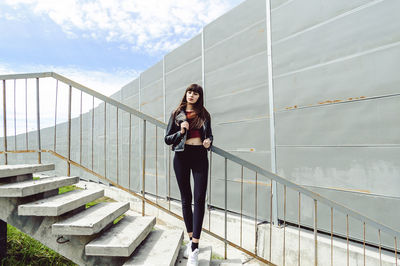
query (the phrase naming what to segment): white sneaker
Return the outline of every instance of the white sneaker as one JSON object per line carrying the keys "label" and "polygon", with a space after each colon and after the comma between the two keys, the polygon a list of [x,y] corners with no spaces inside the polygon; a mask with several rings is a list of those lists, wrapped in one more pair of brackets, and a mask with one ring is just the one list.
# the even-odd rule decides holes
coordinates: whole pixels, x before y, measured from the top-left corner
{"label": "white sneaker", "polygon": [[187,266],[198,266],[198,258],[199,250],[197,247],[195,250],[189,253],[188,261],[187,262]]}
{"label": "white sneaker", "polygon": [[191,249],[192,241],[191,240],[186,244],[186,248],[183,254],[183,257],[187,259],[189,256],[190,251],[191,253]]}

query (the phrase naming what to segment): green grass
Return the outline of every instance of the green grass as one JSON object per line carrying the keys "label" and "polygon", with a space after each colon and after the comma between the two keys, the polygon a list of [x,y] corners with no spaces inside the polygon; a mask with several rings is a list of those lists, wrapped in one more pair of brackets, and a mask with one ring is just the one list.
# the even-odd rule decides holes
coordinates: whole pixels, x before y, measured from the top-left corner
{"label": "green grass", "polygon": [[74,185],[70,185],[68,186],[60,187],[59,190],[59,194],[62,194],[73,190],[80,189],[82,188],[79,188]]}
{"label": "green grass", "polygon": [[6,258],[1,261],[1,265],[16,265],[20,266],[25,265],[30,265],[34,266],[39,265],[77,265],[60,255],[54,251],[46,247],[36,240],[18,230],[10,225],[7,225],[7,254]]}
{"label": "green grass", "polygon": [[224,257],[219,256],[213,253],[212,254],[211,259],[214,260],[224,260]]}

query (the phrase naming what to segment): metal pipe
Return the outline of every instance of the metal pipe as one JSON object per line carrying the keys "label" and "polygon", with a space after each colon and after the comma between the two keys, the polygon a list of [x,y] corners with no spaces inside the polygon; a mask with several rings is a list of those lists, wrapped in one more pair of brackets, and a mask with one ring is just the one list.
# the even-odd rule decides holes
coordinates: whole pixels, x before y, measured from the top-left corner
{"label": "metal pipe", "polygon": [[131,135],[132,130],[131,127],[131,114],[129,114],[129,146],[128,163],[128,186],[130,190],[131,188],[131,142],[132,144]]}
{"label": "metal pipe", "polygon": [[366,225],[364,221],[363,223],[363,256],[364,266],[366,265],[366,251],[365,247],[366,245],[366,235],[365,230],[366,232]]}
{"label": "metal pipe", "polygon": [[16,123],[16,81],[14,78],[14,150],[17,150],[17,140]]}
{"label": "metal pipe", "polygon": [[347,250],[347,265],[349,265],[349,225],[348,214],[346,214],[346,234]]}
{"label": "metal pipe", "polygon": [[142,195],[143,199],[142,204],[142,216],[145,216],[145,173],[146,153],[146,120],[143,120],[143,140],[142,159]]}
{"label": "metal pipe", "polygon": [[396,266],[398,265],[397,254],[397,239],[398,238],[394,237],[395,245],[394,244],[395,248],[395,262]]}
{"label": "metal pipe", "polygon": [[315,245],[314,252],[314,265],[317,266],[318,264],[318,250],[317,233],[317,221],[318,223],[317,216],[317,200],[314,199],[314,247]]}
{"label": "metal pipe", "polygon": [[68,107],[68,153],[67,170],[67,174],[69,177],[71,173],[70,171],[71,151],[71,120],[72,102],[72,87],[70,84],[69,88]]}
{"label": "metal pipe", "polygon": [[107,109],[106,108],[107,104],[108,103],[104,102],[104,176],[107,176],[107,169],[106,167],[107,163],[106,165],[107,152],[106,154],[107,149],[106,146],[107,148],[106,138],[107,140],[106,129],[106,113]]}
{"label": "metal pipe", "polygon": [[27,115],[27,79],[25,79],[25,123],[26,121],[25,125],[25,129],[26,143],[26,150],[28,150],[28,124],[27,120],[28,122]]}
{"label": "metal pipe", "polygon": [[257,192],[258,188],[257,184],[258,178],[257,172],[256,171],[255,182],[255,215],[254,219],[255,221],[255,249],[254,247],[255,252],[254,252],[257,256],[257,206],[258,208],[257,203]]}
{"label": "metal pipe", "polygon": [[270,231],[269,238],[270,236],[269,243],[269,261],[271,261],[272,253],[272,224],[273,226],[272,217],[272,198],[273,200],[272,187],[273,181],[271,178],[270,191],[270,229],[269,227]]}
{"label": "metal pipe", "polygon": [[212,181],[212,152],[210,152],[209,173],[209,181],[208,190],[209,194],[208,198],[209,206],[208,211],[209,209],[209,220],[208,224],[209,228],[207,229],[211,230],[211,207],[210,209],[211,203],[211,199]]}
{"label": "metal pipe", "polygon": [[301,213],[301,195],[299,191],[298,194],[298,266],[300,266],[300,241],[301,225],[300,227],[301,215],[300,217]]}
{"label": "metal pipe", "polygon": [[156,173],[156,202],[158,205],[158,159],[157,161],[158,155],[158,143],[157,138],[158,136],[157,132],[158,134],[157,130],[158,128],[159,127],[155,126],[155,157]]}
{"label": "metal pipe", "polygon": [[54,151],[56,151],[56,136],[57,120],[57,113],[58,97],[58,80],[56,80],[56,91],[55,108],[55,113],[54,130]]}
{"label": "metal pipe", "polygon": [[242,246],[242,236],[243,232],[242,232],[243,227],[242,223],[243,213],[243,166],[241,166],[241,191],[240,208],[240,246]]}
{"label": "metal pipe", "polygon": [[41,164],[41,142],[40,125],[40,107],[39,96],[40,98],[39,91],[39,78],[36,78],[36,88],[37,96],[36,94],[37,114],[37,123],[38,141],[38,163]]}
{"label": "metal pipe", "polygon": [[225,171],[224,188],[224,199],[225,197],[224,204],[224,209],[225,215],[224,226],[225,224],[224,233],[225,231],[224,240],[224,259],[227,259],[227,158],[224,159]]}
{"label": "metal pipe", "polygon": [[285,237],[286,231],[286,186],[284,186],[284,209],[283,224],[284,228],[283,233],[283,265],[285,265],[285,241],[286,239],[285,240],[286,235]]}
{"label": "metal pipe", "polygon": [[382,262],[381,251],[381,232],[379,228],[378,230],[379,244],[379,258],[380,266],[382,266]]}
{"label": "metal pipe", "polygon": [[91,136],[92,134],[91,142],[92,140],[91,149],[91,167],[93,172],[94,164],[94,116],[95,112],[94,105],[94,95],[92,98],[92,124],[91,131],[92,129]]}
{"label": "metal pipe", "polygon": [[119,184],[119,110],[117,106],[116,111],[116,168],[117,184]]}
{"label": "metal pipe", "polygon": [[171,208],[171,151],[172,150],[168,149],[168,208],[169,212]]}
{"label": "metal pipe", "polygon": [[9,164],[8,163],[8,157],[7,150],[8,152],[7,145],[7,129],[6,112],[6,82],[7,81],[3,80],[3,120],[4,138],[4,147],[5,165]]}
{"label": "metal pipe", "polygon": [[80,101],[80,164],[82,164],[82,93],[83,93],[81,90]]}
{"label": "metal pipe", "polygon": [[331,266],[333,266],[333,209],[331,206],[331,237],[330,235],[331,239]]}

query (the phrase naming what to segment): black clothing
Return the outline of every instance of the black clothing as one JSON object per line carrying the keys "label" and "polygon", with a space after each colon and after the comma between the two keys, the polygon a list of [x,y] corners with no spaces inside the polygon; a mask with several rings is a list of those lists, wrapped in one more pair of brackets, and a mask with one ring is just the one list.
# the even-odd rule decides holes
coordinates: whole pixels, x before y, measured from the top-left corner
{"label": "black clothing", "polygon": [[[205,199],[207,187],[208,173],[208,167],[209,167],[206,148],[202,145],[189,145],[185,144],[183,152],[176,152],[173,161],[173,165],[181,197],[183,216],[187,232],[193,232],[192,237],[199,239],[201,232],[205,209]],[[192,171],[194,182],[194,214],[192,211],[192,193],[190,183],[190,168]]]}
{"label": "black clothing", "polygon": [[[173,112],[170,117],[166,131],[165,142],[168,145],[172,145],[172,150],[176,152],[182,152],[184,149],[187,136],[187,129],[183,135],[180,131],[181,130],[180,125],[182,122],[187,121],[187,118],[184,109],[181,109],[179,113],[174,117]],[[213,137],[211,127],[211,119],[207,119],[204,123],[200,130],[201,136],[201,140],[204,141],[204,139],[209,138],[211,142],[210,147],[206,150],[210,150],[213,141]]]}

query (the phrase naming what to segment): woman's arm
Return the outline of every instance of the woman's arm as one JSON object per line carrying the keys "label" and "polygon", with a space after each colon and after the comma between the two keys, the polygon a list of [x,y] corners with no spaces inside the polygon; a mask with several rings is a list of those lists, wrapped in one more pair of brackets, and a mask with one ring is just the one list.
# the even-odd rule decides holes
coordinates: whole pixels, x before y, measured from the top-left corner
{"label": "woman's arm", "polygon": [[210,145],[208,149],[206,150],[210,150],[212,145],[213,139],[212,131],[211,126],[211,116],[207,121],[207,125],[206,129],[207,127],[206,137],[207,135],[210,140]]}
{"label": "woman's arm", "polygon": [[176,126],[174,119],[174,114],[172,113],[170,118],[168,124],[166,131],[166,135],[164,139],[166,144],[169,145],[175,144],[179,143],[179,142],[183,136],[183,134],[181,134],[180,129],[178,126]]}

